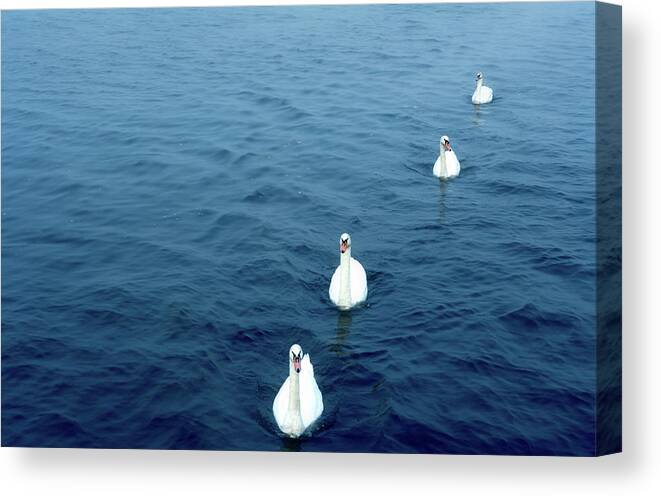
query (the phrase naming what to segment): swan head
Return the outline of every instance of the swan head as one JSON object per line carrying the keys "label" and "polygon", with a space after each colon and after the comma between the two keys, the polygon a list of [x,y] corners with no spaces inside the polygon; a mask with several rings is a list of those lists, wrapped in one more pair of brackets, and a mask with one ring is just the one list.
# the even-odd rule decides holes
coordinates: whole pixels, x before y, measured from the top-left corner
{"label": "swan head", "polygon": [[295,344],[290,347],[289,353],[289,360],[291,365],[297,373],[300,373],[301,367],[301,361],[303,357],[302,349],[299,344]]}
{"label": "swan head", "polygon": [[448,136],[442,136],[440,140],[441,149],[446,151],[450,151],[452,150]]}
{"label": "swan head", "polygon": [[340,253],[343,254],[350,250],[351,246],[351,238],[349,234],[347,233],[343,233],[340,238]]}
{"label": "swan head", "polygon": [[482,73],[480,72],[479,71],[476,75],[476,81],[480,81],[483,80],[484,77]]}

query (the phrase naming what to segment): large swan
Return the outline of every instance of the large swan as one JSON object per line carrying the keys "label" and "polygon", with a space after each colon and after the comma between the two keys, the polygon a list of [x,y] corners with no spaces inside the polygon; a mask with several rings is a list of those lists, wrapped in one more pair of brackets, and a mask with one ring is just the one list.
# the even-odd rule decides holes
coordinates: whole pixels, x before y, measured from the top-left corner
{"label": "large swan", "polygon": [[273,403],[273,413],[278,426],[282,432],[293,438],[299,437],[323,412],[323,399],[314,376],[314,370],[308,354],[303,355],[302,348],[297,344],[293,344],[289,351],[289,376],[284,382],[276,396]]}
{"label": "large swan", "polygon": [[484,104],[492,102],[493,98],[493,93],[492,89],[488,87],[483,85],[484,77],[482,73],[478,72],[476,76],[476,88],[473,94],[472,99],[472,104]]}
{"label": "large swan", "polygon": [[447,136],[442,136],[440,140],[440,151],[439,156],[434,164],[433,171],[434,176],[444,179],[446,179],[458,176],[460,172],[460,163],[457,158],[455,152],[453,151]]}
{"label": "large swan", "polygon": [[368,291],[366,273],[362,265],[355,259],[351,257],[351,238],[348,233],[343,233],[340,238],[340,264],[336,269],[332,277],[329,289],[329,296],[332,302],[342,310],[346,310],[366,300]]}

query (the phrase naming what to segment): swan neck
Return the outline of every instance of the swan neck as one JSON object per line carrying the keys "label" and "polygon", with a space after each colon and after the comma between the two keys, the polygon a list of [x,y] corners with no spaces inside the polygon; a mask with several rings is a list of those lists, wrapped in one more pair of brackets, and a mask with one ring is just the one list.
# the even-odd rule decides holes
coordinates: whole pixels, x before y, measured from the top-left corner
{"label": "swan neck", "polygon": [[441,165],[440,170],[441,175],[444,177],[447,175],[446,152],[446,151],[442,145],[441,144],[441,149],[439,158],[440,158]]}
{"label": "swan neck", "polygon": [[350,290],[351,286],[350,281],[351,253],[351,249],[349,247],[345,252],[341,254],[340,267],[340,285],[339,306],[347,308],[351,306],[351,294]]}
{"label": "swan neck", "polygon": [[483,80],[481,79],[480,78],[477,82],[477,86],[476,88],[478,91],[478,93],[481,89],[483,85]]}
{"label": "swan neck", "polygon": [[290,362],[290,378],[289,399],[289,403],[288,408],[290,413],[293,413],[300,416],[300,390],[299,383],[300,373],[297,373],[293,365]]}

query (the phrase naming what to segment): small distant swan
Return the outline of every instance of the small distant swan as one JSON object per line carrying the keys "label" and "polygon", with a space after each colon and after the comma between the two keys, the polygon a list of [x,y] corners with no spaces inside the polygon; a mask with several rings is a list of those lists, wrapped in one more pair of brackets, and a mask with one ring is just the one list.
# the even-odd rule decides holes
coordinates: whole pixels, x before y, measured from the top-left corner
{"label": "small distant swan", "polygon": [[476,76],[476,88],[473,94],[472,99],[472,104],[486,104],[492,102],[493,98],[493,93],[492,89],[488,87],[483,85],[484,75],[479,71]]}
{"label": "small distant swan", "polygon": [[332,302],[342,310],[346,310],[366,300],[368,291],[366,273],[362,265],[355,259],[351,257],[351,239],[348,233],[342,233],[340,240],[340,264],[336,269],[332,277],[329,289],[329,296]]}
{"label": "small distant swan", "polygon": [[301,347],[297,344],[293,344],[289,351],[289,376],[284,382],[276,396],[273,403],[273,413],[278,426],[282,432],[293,438],[299,437],[313,422],[319,418],[324,409],[322,395],[314,377],[314,370],[308,354],[303,355]]}
{"label": "small distant swan", "polygon": [[450,144],[448,136],[442,136],[440,140],[440,151],[439,156],[436,161],[433,168],[433,175],[442,179],[446,179],[458,176],[460,172],[460,164]]}

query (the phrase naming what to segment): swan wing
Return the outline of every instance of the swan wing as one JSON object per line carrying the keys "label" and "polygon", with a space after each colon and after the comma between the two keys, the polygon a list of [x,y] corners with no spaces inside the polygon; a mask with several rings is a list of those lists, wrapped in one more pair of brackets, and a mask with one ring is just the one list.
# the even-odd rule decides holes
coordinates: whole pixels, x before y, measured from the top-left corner
{"label": "swan wing", "polygon": [[305,354],[301,362],[300,383],[300,396],[301,416],[305,428],[309,427],[323,412],[323,402],[322,395],[316,382],[314,374],[314,369],[308,354]]}
{"label": "swan wing", "polygon": [[333,274],[329,288],[329,296],[331,300],[335,305],[339,305],[340,285],[340,267],[338,266]]}
{"label": "swan wing", "polygon": [[289,393],[289,385],[290,381],[289,377],[287,377],[276,396],[273,403],[273,411],[274,417],[277,423],[281,430],[285,424],[286,416],[288,411]]}
{"label": "swan wing", "polygon": [[446,162],[448,174],[447,178],[448,177],[454,177],[459,175],[460,171],[460,163],[454,151],[450,150],[446,152]]}
{"label": "swan wing", "polygon": [[493,99],[493,90],[489,87],[483,87],[484,91],[483,98],[484,103],[490,103]]}
{"label": "swan wing", "polygon": [[442,177],[442,173],[441,168],[442,166],[441,161],[441,157],[439,156],[436,161],[433,167],[433,175],[437,177]]}
{"label": "swan wing", "polygon": [[351,288],[352,304],[356,304],[364,301],[367,297],[368,290],[367,285],[367,276],[362,264],[355,259],[351,257]]}

